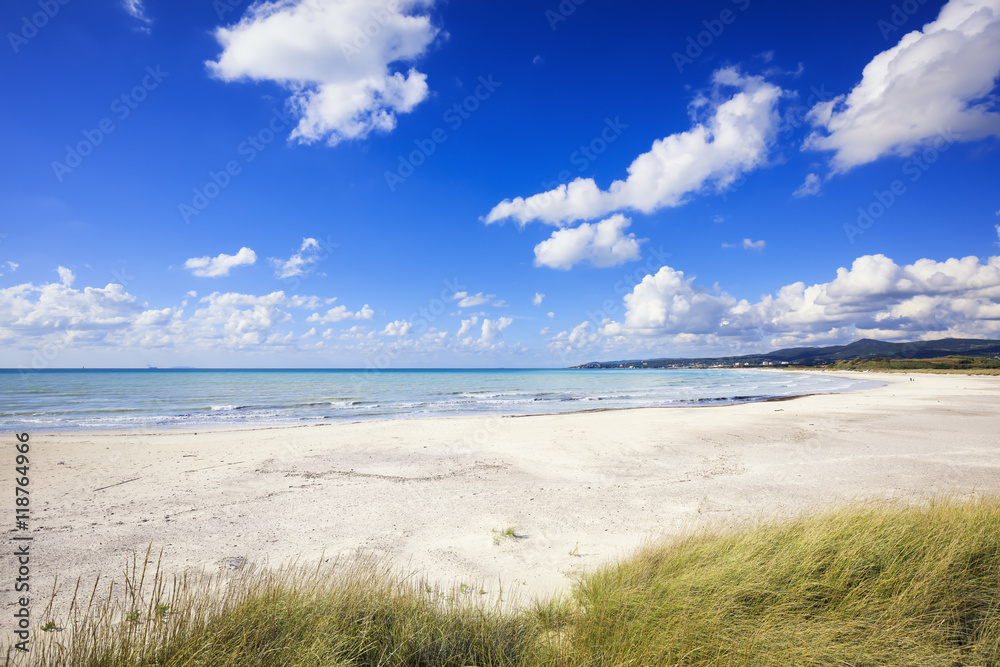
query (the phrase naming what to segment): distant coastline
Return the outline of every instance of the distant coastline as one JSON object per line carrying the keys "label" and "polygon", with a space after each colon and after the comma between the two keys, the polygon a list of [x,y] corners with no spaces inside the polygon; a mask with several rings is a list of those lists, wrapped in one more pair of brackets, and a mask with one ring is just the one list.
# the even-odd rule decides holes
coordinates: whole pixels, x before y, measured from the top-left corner
{"label": "distant coastline", "polygon": [[[859,370],[838,365],[844,362],[871,361],[908,361],[912,370],[921,366],[921,362],[928,368],[945,368],[949,363],[948,358],[958,356],[971,357],[998,362],[994,365],[988,361],[971,362],[986,368],[1000,368],[1000,340],[947,338],[938,340],[897,343],[866,339],[839,346],[789,348],[767,353],[722,357],[688,358],[668,358],[591,362],[572,367],[578,369],[720,369],[759,367],[802,368],[834,368],[840,370]],[[952,367],[959,369],[970,364],[951,359]],[[887,365],[879,370],[888,370]]]}

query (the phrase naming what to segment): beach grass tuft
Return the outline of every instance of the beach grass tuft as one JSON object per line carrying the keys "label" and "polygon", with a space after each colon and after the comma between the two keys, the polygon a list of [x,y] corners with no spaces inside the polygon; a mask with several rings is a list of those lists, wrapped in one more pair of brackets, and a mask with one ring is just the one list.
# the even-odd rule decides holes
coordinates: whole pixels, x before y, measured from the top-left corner
{"label": "beach grass tuft", "polygon": [[103,666],[161,665],[528,666],[573,667],[587,665],[781,666],[796,665],[1000,666],[1000,499],[946,497],[909,505],[891,500],[856,504],[784,521],[702,529],[676,539],[645,546],[629,558],[582,575],[571,594],[543,600],[500,600],[478,594],[479,587],[457,587],[446,594],[425,580],[400,573],[383,562],[366,558],[272,571],[245,566],[230,575],[174,578],[169,585],[149,555],[136,557],[117,596],[113,583],[97,605],[97,583],[87,597],[77,593],[67,619],[55,619],[60,631],[34,634],[31,654],[8,652],[8,664]]}
{"label": "beach grass tuft", "polygon": [[521,537],[517,532],[517,527],[511,525],[502,530],[492,529],[493,539],[494,545],[499,545],[503,539],[515,540]]}
{"label": "beach grass tuft", "polygon": [[583,578],[576,596],[582,611],[572,630],[572,662],[566,664],[759,665],[1000,665],[1000,501],[940,499],[909,507],[887,502],[845,507],[817,516],[734,531],[707,530],[669,543],[647,546],[627,560]]}

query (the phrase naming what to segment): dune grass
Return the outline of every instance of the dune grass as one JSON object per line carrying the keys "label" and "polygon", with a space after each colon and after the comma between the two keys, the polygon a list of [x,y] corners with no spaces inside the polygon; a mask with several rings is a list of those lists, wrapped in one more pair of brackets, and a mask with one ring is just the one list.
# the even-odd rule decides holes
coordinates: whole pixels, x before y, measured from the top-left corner
{"label": "dune grass", "polygon": [[887,358],[859,359],[837,362],[829,367],[832,370],[869,370],[881,372],[913,372],[980,375],[1000,375],[1000,359],[985,357],[974,357],[958,355],[921,359],[891,359]]}
{"label": "dune grass", "polygon": [[643,548],[631,557],[583,576],[570,596],[550,600],[491,602],[473,586],[444,591],[372,560],[270,572],[249,567],[229,576],[165,582],[158,571],[147,578],[138,566],[130,572],[124,594],[98,606],[75,605],[61,632],[37,632],[31,655],[10,654],[10,665],[322,665],[381,666],[550,665],[560,667],[611,665],[827,665],[1000,666],[1000,498],[945,498],[909,506],[889,501],[854,505],[784,522],[705,530]]}
{"label": "dune grass", "polygon": [[625,562],[592,574],[583,581],[577,596],[584,610],[573,630],[574,664],[757,665],[1000,665],[1000,504],[995,500],[968,502],[945,500],[908,508],[887,504],[847,507],[820,516],[735,532],[694,534],[672,544],[647,547]]}

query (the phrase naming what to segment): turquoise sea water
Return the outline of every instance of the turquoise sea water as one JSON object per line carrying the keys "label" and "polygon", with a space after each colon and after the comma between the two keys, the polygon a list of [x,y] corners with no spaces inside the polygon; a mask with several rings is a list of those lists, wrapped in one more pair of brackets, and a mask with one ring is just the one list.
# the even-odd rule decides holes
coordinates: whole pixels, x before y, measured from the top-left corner
{"label": "turquoise sea water", "polygon": [[53,370],[27,372],[0,370],[0,429],[33,431],[296,424],[479,414],[533,414],[611,408],[699,405],[742,402],[806,394],[849,391],[871,383],[824,375],[752,370],[473,370]]}

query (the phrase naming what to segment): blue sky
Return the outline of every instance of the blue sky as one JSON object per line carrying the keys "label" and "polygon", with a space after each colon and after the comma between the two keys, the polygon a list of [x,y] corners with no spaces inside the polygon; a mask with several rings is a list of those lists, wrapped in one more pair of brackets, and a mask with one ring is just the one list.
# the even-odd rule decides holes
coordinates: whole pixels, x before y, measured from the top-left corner
{"label": "blue sky", "polygon": [[563,366],[598,359],[739,354],[790,346],[843,343],[863,337],[904,340],[958,336],[1000,338],[1000,161],[996,82],[1000,71],[1000,0],[817,2],[604,3],[593,0],[488,3],[424,0],[290,0],[253,3],[236,0],[11,0],[1,8],[5,146],[0,166],[0,366],[34,368],[91,366],[390,367]]}

